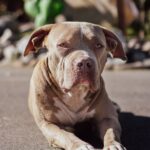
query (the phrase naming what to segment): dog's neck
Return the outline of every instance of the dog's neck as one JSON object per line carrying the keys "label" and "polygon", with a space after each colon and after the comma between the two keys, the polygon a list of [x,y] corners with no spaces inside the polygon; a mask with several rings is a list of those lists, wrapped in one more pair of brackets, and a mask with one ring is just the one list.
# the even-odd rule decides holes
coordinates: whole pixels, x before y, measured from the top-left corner
{"label": "dog's neck", "polygon": [[82,86],[78,86],[73,88],[69,91],[70,92],[64,93],[62,100],[71,110],[75,112],[80,111],[80,109],[84,107],[87,103],[85,98],[87,95],[89,91],[88,88]]}

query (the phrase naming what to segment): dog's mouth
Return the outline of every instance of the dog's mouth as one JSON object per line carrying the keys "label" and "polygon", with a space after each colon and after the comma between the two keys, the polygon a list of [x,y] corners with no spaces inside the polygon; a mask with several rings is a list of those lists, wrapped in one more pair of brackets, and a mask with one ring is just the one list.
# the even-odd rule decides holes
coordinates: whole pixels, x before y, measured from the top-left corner
{"label": "dog's mouth", "polygon": [[62,84],[62,89],[64,93],[66,93],[70,91],[72,90],[70,89],[77,88],[75,89],[80,90],[80,88],[83,88],[88,90],[92,92],[95,92],[96,90],[95,85],[93,84],[95,84],[94,80],[93,80],[87,76],[86,77],[84,76],[81,77],[79,76],[75,77],[74,78],[70,83],[69,85],[69,83],[65,85],[65,81],[63,85]]}
{"label": "dog's mouth", "polygon": [[84,86],[90,88],[90,87],[93,83],[92,79],[90,79],[90,78],[86,76],[87,77],[80,77],[80,76],[74,81],[73,86],[79,85]]}

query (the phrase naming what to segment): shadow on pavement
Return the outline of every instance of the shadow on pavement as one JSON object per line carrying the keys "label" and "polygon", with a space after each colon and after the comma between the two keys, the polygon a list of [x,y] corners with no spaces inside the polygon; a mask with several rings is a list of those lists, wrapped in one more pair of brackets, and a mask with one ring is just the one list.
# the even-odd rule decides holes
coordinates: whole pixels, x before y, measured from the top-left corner
{"label": "shadow on pavement", "polygon": [[[150,117],[136,116],[134,114],[130,113],[123,112],[121,113],[120,114],[120,120],[122,128],[122,141],[123,145],[128,149],[126,150],[150,150]],[[98,148],[102,148],[102,143],[98,137],[98,136],[94,134],[98,132],[93,130],[95,130],[95,129],[93,125],[93,121],[91,120],[86,122],[78,124],[75,126],[76,132],[74,133],[82,139],[90,143],[95,147]]]}
{"label": "shadow on pavement", "polygon": [[122,127],[122,144],[126,146],[127,150],[150,150],[150,117],[138,116],[133,115],[135,114],[129,113],[121,113],[120,115],[120,119]]}

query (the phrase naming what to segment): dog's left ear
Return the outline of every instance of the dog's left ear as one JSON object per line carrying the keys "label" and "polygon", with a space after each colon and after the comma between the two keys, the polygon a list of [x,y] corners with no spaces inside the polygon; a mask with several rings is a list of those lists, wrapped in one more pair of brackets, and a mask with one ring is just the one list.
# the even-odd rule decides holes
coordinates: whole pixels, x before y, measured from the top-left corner
{"label": "dog's left ear", "polygon": [[32,34],[29,40],[24,52],[24,56],[28,55],[30,53],[35,52],[40,48],[45,46],[44,40],[45,38],[49,33],[53,25],[54,24],[48,24],[50,25],[45,25],[35,30]]}
{"label": "dog's left ear", "polygon": [[107,48],[111,53],[112,54],[114,58],[121,58],[122,60],[126,60],[127,58],[123,48],[123,46],[121,42],[117,36],[118,35],[116,35],[111,31],[103,27],[101,27],[103,31],[106,38]]}

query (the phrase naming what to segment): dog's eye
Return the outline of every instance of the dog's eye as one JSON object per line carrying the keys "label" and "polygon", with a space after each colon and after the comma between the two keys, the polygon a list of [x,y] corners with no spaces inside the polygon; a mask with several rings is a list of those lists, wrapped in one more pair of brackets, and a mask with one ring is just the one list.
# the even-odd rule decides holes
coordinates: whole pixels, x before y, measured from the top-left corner
{"label": "dog's eye", "polygon": [[68,43],[62,42],[64,43],[61,43],[57,44],[57,46],[58,50],[61,55],[65,55],[70,51],[70,47],[69,47]]}
{"label": "dog's eye", "polygon": [[96,49],[99,49],[103,47],[104,46],[100,43],[97,43],[95,46]]}
{"label": "dog's eye", "polygon": [[68,48],[68,47],[67,43],[60,43],[56,45],[59,47],[64,48]]}

